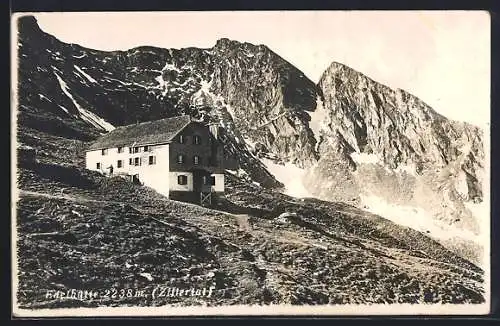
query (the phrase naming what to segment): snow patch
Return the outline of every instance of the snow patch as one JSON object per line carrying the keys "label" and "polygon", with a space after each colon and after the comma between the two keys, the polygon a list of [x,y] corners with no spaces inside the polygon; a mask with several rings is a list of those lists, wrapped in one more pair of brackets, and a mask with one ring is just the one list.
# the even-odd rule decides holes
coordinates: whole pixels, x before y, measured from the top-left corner
{"label": "snow patch", "polygon": [[464,202],[465,207],[469,210],[474,218],[478,223],[480,227],[480,233],[489,238],[488,234],[490,231],[490,209],[488,203],[484,201],[480,203]]}
{"label": "snow patch", "polygon": [[421,208],[416,207],[392,204],[373,194],[368,195],[360,195],[361,200],[369,212],[379,215],[397,224],[408,227],[426,234],[432,238],[439,240],[448,240],[454,238],[459,238],[472,241],[481,245],[481,237],[469,231],[461,229],[451,225],[446,224],[434,219],[431,214]]}
{"label": "snow patch", "polygon": [[227,104],[225,104],[226,110],[229,115],[230,115],[234,122],[235,118],[235,113],[234,109],[231,105]]}
{"label": "snow patch", "polygon": [[223,103],[221,104],[226,107],[227,111],[231,116],[234,121],[234,110],[227,104],[225,100],[221,95],[217,95],[211,92],[210,88],[211,88],[214,76],[213,72],[209,80],[202,79],[200,82],[200,89],[191,96],[191,102],[195,104],[205,104],[204,102],[207,97],[213,103],[208,104],[215,106],[217,102]]}
{"label": "snow patch", "polygon": [[165,85],[165,82],[162,76],[163,75],[160,75],[156,77],[155,79],[159,84],[161,88],[162,86],[162,89]]}
{"label": "snow patch", "polygon": [[255,151],[256,142],[251,141],[249,138],[244,137],[244,140],[246,144],[247,148],[251,153],[254,149]]}
{"label": "snow patch", "polygon": [[212,84],[212,79],[209,81],[207,81],[203,79],[202,81],[201,79],[200,91],[208,93],[210,93],[210,88]]}
{"label": "snow patch", "polygon": [[303,184],[303,179],[306,171],[288,162],[283,165],[278,164],[271,160],[262,157],[261,161],[266,167],[269,172],[280,182],[285,186],[284,194],[295,197],[299,198],[310,197],[314,197],[305,187]]}
{"label": "snow patch", "polygon": [[239,178],[243,178],[248,179],[249,177],[248,173],[244,170],[241,168],[237,169],[239,170],[234,170],[226,169],[225,171]]}
{"label": "snow patch", "polygon": [[74,56],[74,55],[71,57],[76,58],[82,58],[86,56],[86,55],[84,52],[83,54],[79,56]]}
{"label": "snow patch", "polygon": [[182,71],[174,65],[172,64],[167,62],[163,68],[162,71],[169,70],[173,70],[180,73]]}
{"label": "snow patch", "polygon": [[190,81],[193,79],[189,78],[187,79],[182,83],[181,84],[177,82],[172,80],[172,82],[171,80],[172,84],[183,87],[184,86],[186,86],[189,82]]}
{"label": "snow patch", "polygon": [[50,102],[53,102],[51,100],[44,95],[40,93],[41,94],[38,94],[40,98],[40,99],[44,99]]}
{"label": "snow patch", "polygon": [[89,75],[82,70],[79,66],[75,65],[74,64],[75,69],[83,75],[89,82],[93,83],[97,83],[97,81]]}
{"label": "snow patch", "polygon": [[328,118],[328,112],[324,107],[323,103],[320,97],[318,96],[317,95],[316,102],[316,108],[313,112],[308,112],[311,119],[309,123],[309,126],[313,132],[314,136],[318,144],[319,142],[320,136],[320,132]]}
{"label": "snow patch", "polygon": [[464,198],[468,198],[468,187],[466,175],[464,171],[460,171],[457,176],[455,187],[456,191]]}
{"label": "snow patch", "polygon": [[78,110],[82,119],[91,124],[97,128],[101,128],[109,132],[116,128],[108,122],[103,119],[95,114],[81,107],[77,102],[70,92],[69,88],[65,82],[58,74],[54,72],[55,75],[59,83],[59,85],[64,94],[70,99]]}
{"label": "snow patch", "polygon": [[106,76],[104,78],[106,79],[115,81],[120,83],[121,84],[125,86],[129,86],[128,84],[120,80]]}
{"label": "snow patch", "polygon": [[416,177],[417,176],[416,171],[416,166],[413,164],[406,165],[402,164],[398,166],[394,171],[401,173],[405,173]]}
{"label": "snow patch", "polygon": [[490,217],[489,208],[485,201],[479,203],[466,202],[463,204],[467,207],[466,208],[470,210],[472,214],[476,219],[481,221],[483,220],[487,220],[489,224],[489,221]]}
{"label": "snow patch", "polygon": [[58,104],[59,107],[65,112],[69,115],[70,115],[69,111],[64,107]]}
{"label": "snow patch", "polygon": [[52,69],[57,71],[60,72],[61,72],[60,69],[59,69],[56,67],[52,65],[51,66]]}
{"label": "snow patch", "polygon": [[164,81],[163,76],[161,73],[160,75],[155,78],[155,79],[159,84],[160,89],[163,89],[162,94],[162,96],[165,96],[168,92],[168,88],[166,86],[165,79]]}
{"label": "snow patch", "polygon": [[130,82],[124,82],[120,80],[106,76],[104,78],[106,79],[115,81],[125,86],[131,86],[133,85],[145,88],[149,88],[145,85],[139,84],[140,83]]}
{"label": "snow patch", "polygon": [[353,160],[355,162],[359,164],[375,164],[380,163],[380,160],[377,155],[364,153],[363,153],[354,152],[350,154],[350,156]]}
{"label": "snow patch", "polygon": [[215,96],[211,93],[209,89],[210,89],[211,82],[207,82],[206,80],[202,80],[201,83],[200,89],[193,94],[190,100],[195,105],[206,105],[206,104],[210,105],[210,103],[206,103],[208,97],[208,100],[213,102]]}

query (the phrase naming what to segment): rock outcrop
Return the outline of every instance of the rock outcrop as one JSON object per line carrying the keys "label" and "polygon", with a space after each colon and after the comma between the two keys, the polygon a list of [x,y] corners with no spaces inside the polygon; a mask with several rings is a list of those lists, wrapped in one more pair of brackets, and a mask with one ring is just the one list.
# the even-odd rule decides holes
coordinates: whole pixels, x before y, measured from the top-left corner
{"label": "rock outcrop", "polygon": [[[479,128],[466,123],[450,120],[439,114],[418,98],[400,89],[391,89],[344,65],[334,62],[324,73],[319,82],[318,109],[312,114],[314,131],[318,138],[319,163],[309,172],[308,178],[311,191],[323,199],[362,202],[361,195],[374,195],[391,204],[419,207],[447,223],[456,223],[474,232],[478,232],[478,227],[463,202],[477,203],[482,201],[483,165],[484,160],[483,131]],[[319,188],[312,185],[318,180],[325,180]]]}

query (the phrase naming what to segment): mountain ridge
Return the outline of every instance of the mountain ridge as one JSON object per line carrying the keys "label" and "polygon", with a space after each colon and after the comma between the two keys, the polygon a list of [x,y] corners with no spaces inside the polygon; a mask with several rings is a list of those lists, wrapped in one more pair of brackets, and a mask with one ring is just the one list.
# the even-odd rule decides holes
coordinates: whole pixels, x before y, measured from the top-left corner
{"label": "mountain ridge", "polygon": [[[331,66],[338,66],[343,67],[356,73],[362,75],[376,83],[377,83],[383,86],[414,97],[421,101],[430,107],[430,105],[418,96],[405,89],[397,87],[392,87],[365,74],[359,70],[339,61],[332,60],[327,67],[319,77],[317,83],[318,83],[327,72]],[[232,39],[225,37],[221,37],[217,39],[212,47],[196,47],[192,46],[175,48],[169,48],[173,50],[195,49],[208,50],[214,49],[218,43],[222,43],[227,42],[228,44],[245,45],[249,45],[261,47],[277,55],[279,55],[265,44],[254,44],[248,41]],[[156,50],[163,50],[167,49],[159,46],[149,45],[139,45],[127,49],[113,50],[100,50],[89,47],[82,46],[76,43],[66,43],[70,45],[74,45],[86,50],[111,53],[123,53],[136,51],[153,49]],[[22,18],[31,21],[29,24],[25,22],[21,25],[32,25],[32,28],[38,30],[42,34],[52,37],[62,43],[65,42],[46,32],[39,26],[35,17],[33,16],[26,16]],[[446,119],[476,127],[481,127],[476,124],[465,120],[453,119],[444,115],[433,109],[434,113],[441,116]],[[291,65],[293,65],[288,59],[281,58]],[[306,77],[310,80],[314,82],[312,78]]]}
{"label": "mountain ridge", "polygon": [[[234,161],[230,168],[265,187],[284,187],[284,181],[277,180],[263,163],[263,158],[271,159],[279,165],[289,162],[306,171],[305,186],[314,196],[327,200],[339,200],[363,206],[363,198],[375,192],[395,204],[409,204],[423,207],[438,219],[478,232],[478,227],[463,203],[482,201],[482,179],[480,172],[483,168],[482,132],[471,124],[454,121],[441,115],[419,98],[404,90],[393,89],[337,61],[331,63],[316,84],[297,68],[265,46],[221,38],[210,48],[165,49],[151,46],[138,46],[125,51],[100,51],[62,42],[39,29],[35,18],[22,17],[19,21],[20,41],[20,125],[66,137],[88,140],[93,139],[111,127],[183,114],[219,122],[223,128],[228,159]],[[371,185],[370,193],[366,193],[366,184]]]}

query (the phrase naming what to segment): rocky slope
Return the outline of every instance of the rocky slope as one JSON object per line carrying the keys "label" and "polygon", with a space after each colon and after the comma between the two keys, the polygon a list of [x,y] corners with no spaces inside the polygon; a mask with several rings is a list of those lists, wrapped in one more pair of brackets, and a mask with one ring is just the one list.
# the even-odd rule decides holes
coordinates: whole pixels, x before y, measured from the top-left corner
{"label": "rocky slope", "polygon": [[[409,168],[408,172],[422,175],[426,169],[450,167],[457,182],[453,186],[463,199],[481,201],[482,197],[480,173],[484,159],[483,138],[482,130],[467,123],[452,121],[440,115],[418,98],[400,89],[394,90],[376,82],[356,71],[339,63],[333,63],[324,73],[319,83],[322,92],[320,100],[324,111],[324,118],[317,129],[321,143],[319,149],[321,156],[332,148],[343,153],[352,159],[352,154],[367,154],[392,170],[404,166]],[[457,184],[463,180],[465,184]]]}
{"label": "rocky slope", "polygon": [[[227,197],[212,209],[166,199],[150,189],[133,184],[119,177],[109,178],[83,168],[82,142],[54,136],[27,127],[23,133],[38,142],[32,144],[41,154],[35,163],[22,160],[18,172],[20,195],[17,205],[17,246],[20,272],[17,293],[19,307],[27,309],[106,306],[111,307],[176,305],[291,304],[295,305],[401,303],[485,303],[484,271],[421,233],[398,225],[350,205],[310,199],[301,200],[269,190],[227,174]],[[183,297],[153,296],[154,289],[165,286],[183,289],[214,287],[211,297]],[[71,289],[92,291],[96,296],[59,299],[46,295]]]}
{"label": "rocky slope", "polygon": [[[483,165],[482,132],[476,127],[446,119],[416,97],[401,90],[393,90],[342,64],[334,63],[327,69],[317,86],[296,68],[265,46],[220,39],[212,48],[164,49],[144,46],[124,51],[104,52],[64,43],[41,31],[33,17],[22,17],[19,21],[19,135],[22,140],[37,143],[22,131],[29,128],[67,139],[90,140],[116,126],[186,113],[202,119],[219,121],[222,126],[229,169],[265,187],[279,187],[283,185],[267,170],[262,158],[270,158],[278,164],[291,163],[305,169],[304,186],[312,196],[326,200],[343,201],[373,210],[378,202],[384,201],[389,205],[403,205],[445,225],[464,229],[478,237],[480,226],[471,213],[470,204],[482,201]],[[412,215],[397,213],[401,219],[412,220]]]}
{"label": "rocky slope", "polygon": [[[366,206],[377,205],[376,200],[395,206],[402,205],[421,210],[441,223],[469,231],[473,234],[480,234],[480,223],[466,205],[480,203],[483,198],[482,190],[484,167],[483,131],[467,123],[452,121],[440,115],[418,98],[400,89],[393,90],[344,65],[334,62],[324,73],[318,85],[321,91],[318,97],[318,107],[312,116],[311,124],[319,141],[318,148],[320,159],[316,165],[308,171],[307,178],[312,193],[320,198],[331,200],[340,200],[361,203]],[[311,183],[316,180],[325,180],[320,187]],[[377,198],[370,203],[366,198]]]}

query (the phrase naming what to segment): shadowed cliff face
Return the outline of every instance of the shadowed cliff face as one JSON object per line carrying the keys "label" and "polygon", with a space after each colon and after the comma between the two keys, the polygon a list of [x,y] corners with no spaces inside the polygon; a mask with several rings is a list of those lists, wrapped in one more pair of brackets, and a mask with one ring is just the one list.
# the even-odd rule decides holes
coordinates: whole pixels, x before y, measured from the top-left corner
{"label": "shadowed cliff face", "polygon": [[314,110],[316,103],[316,86],[301,72],[263,45],[256,46],[248,43],[241,43],[223,39],[218,41],[213,51],[219,63],[215,68],[211,88],[212,92],[221,96],[230,105],[235,122],[242,135],[253,143],[259,143],[282,159],[293,162],[300,166],[309,166],[316,158],[314,150],[315,140],[307,124],[308,117],[305,111]]}
{"label": "shadowed cliff face", "polygon": [[69,139],[91,140],[117,126],[189,113],[198,119],[218,121],[223,128],[222,135],[228,158],[238,163],[232,169],[241,169],[248,181],[254,181],[265,187],[278,187],[282,186],[260,161],[261,154],[278,162],[289,162],[306,169],[305,186],[315,197],[366,205],[365,197],[375,195],[391,203],[422,208],[435,218],[476,232],[478,227],[464,203],[482,201],[482,175],[484,156],[482,131],[475,126],[446,119],[416,97],[402,90],[393,90],[342,64],[332,63],[316,85],[299,70],[265,46],[221,39],[211,48],[166,49],[144,46],[124,51],[104,52],[64,43],[41,31],[33,17],[24,17],[19,20],[19,126],[29,128]]}

